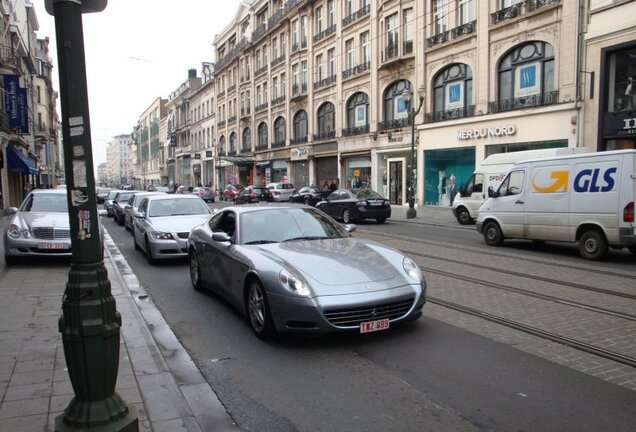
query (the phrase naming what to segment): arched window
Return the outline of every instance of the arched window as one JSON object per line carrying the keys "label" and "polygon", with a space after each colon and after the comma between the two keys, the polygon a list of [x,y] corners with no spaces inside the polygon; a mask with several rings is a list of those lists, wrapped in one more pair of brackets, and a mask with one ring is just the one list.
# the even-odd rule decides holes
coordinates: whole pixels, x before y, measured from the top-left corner
{"label": "arched window", "polygon": [[268,144],[268,136],[267,123],[263,122],[259,124],[258,129],[258,142],[257,144],[259,149],[263,148],[267,148]]}
{"label": "arched window", "polygon": [[364,133],[369,131],[368,114],[368,109],[369,103],[367,94],[359,92],[351,96],[347,102],[347,128],[344,134],[349,135],[360,133]]}
{"label": "arched window", "polygon": [[407,80],[400,80],[391,84],[384,92],[384,121],[381,125],[382,129],[396,128],[401,127],[408,126],[408,111],[402,94],[406,91],[411,92],[411,83]]}
{"label": "arched window", "polygon": [[226,147],[226,140],[224,136],[220,136],[218,144],[219,152],[220,155],[225,155],[227,150]]}
{"label": "arched window", "polygon": [[306,140],[308,133],[308,119],[306,111],[300,109],[294,116],[294,131],[293,135],[295,141]]}
{"label": "arched window", "polygon": [[242,142],[242,146],[241,148],[242,152],[247,152],[251,151],[251,131],[249,127],[243,130]]}
{"label": "arched window", "polygon": [[439,121],[468,116],[474,114],[472,83],[473,83],[472,70],[468,65],[460,63],[456,63],[447,66],[436,75],[433,81],[433,102],[434,114],[427,116],[427,120]]}
{"label": "arched window", "polygon": [[335,136],[335,109],[334,105],[330,102],[326,102],[318,108],[318,133],[316,137],[318,139],[329,138]]}
{"label": "arched window", "polygon": [[285,119],[282,117],[278,117],[274,123],[274,144],[277,146],[284,146],[286,141],[285,124]]}
{"label": "arched window", "polygon": [[556,103],[558,94],[555,90],[554,81],[554,53],[553,48],[549,43],[534,41],[517,46],[510,51],[500,60],[498,68],[498,102],[490,104],[492,112],[502,111]]}
{"label": "arched window", "polygon": [[236,140],[236,133],[234,132],[232,132],[229,139],[229,154],[231,155],[235,155],[237,151]]}

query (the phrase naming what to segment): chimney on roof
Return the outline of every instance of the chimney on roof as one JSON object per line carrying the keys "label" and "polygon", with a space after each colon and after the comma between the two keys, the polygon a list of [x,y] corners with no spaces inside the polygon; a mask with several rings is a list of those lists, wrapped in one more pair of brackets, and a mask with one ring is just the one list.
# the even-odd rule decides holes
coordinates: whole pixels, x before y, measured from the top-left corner
{"label": "chimney on roof", "polygon": [[188,70],[188,78],[196,78],[197,74],[197,70],[194,68]]}

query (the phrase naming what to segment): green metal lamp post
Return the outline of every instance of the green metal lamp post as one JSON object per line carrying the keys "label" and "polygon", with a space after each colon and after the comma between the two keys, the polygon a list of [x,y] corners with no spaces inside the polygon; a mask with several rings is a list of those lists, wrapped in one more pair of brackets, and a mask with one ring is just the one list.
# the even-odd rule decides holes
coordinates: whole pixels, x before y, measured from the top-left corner
{"label": "green metal lamp post", "polygon": [[410,184],[408,190],[408,207],[406,214],[407,219],[412,219],[416,217],[417,213],[414,206],[415,202],[415,183],[416,181],[415,174],[417,167],[417,160],[415,144],[415,118],[420,111],[422,107],[425,96],[425,90],[424,86],[421,86],[418,91],[419,104],[416,109],[411,103],[413,94],[410,88],[404,90],[402,96],[408,110],[408,119],[411,126],[411,145],[409,179]]}
{"label": "green metal lamp post", "polygon": [[56,432],[69,430],[138,432],[138,420],[136,414],[115,391],[118,370],[121,318],[117,311],[106,269],[104,265],[102,243],[100,235],[93,169],[82,22],[82,12],[99,12],[106,7],[106,0],[45,0],[46,11],[55,17],[59,72],[64,158],[69,208],[72,254],[69,278],[62,301],[63,314],[59,320],[59,329],[62,334],[65,358],[75,396],[62,414],[56,418]]}

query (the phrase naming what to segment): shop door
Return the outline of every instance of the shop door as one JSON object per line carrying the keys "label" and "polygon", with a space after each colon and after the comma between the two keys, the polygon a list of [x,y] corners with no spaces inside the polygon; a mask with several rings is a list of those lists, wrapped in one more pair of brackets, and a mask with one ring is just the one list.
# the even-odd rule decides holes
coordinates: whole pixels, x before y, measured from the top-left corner
{"label": "shop door", "polygon": [[389,198],[391,204],[399,205],[403,205],[403,179],[402,175],[403,171],[403,161],[389,161]]}

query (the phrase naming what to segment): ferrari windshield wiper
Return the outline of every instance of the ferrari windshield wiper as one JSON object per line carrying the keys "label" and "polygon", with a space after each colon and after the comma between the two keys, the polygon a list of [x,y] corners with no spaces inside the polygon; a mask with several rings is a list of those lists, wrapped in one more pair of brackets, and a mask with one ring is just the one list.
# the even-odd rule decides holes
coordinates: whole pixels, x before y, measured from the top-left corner
{"label": "ferrari windshield wiper", "polygon": [[302,236],[300,237],[296,237],[284,240],[283,242],[293,241],[302,240],[318,240],[327,239],[331,237],[325,236]]}
{"label": "ferrari windshield wiper", "polygon": [[272,240],[253,240],[255,241],[246,242],[245,245],[249,245],[264,244],[274,243],[278,243],[278,241]]}

